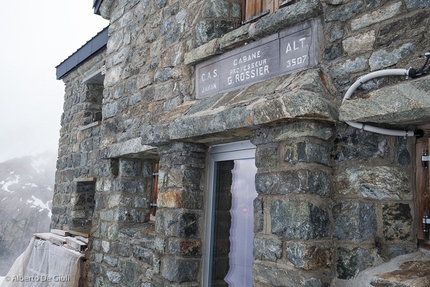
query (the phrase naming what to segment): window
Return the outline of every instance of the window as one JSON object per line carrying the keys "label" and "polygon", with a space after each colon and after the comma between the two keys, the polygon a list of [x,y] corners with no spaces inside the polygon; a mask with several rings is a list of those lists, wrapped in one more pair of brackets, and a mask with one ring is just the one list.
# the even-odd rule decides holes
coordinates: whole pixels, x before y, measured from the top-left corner
{"label": "window", "polygon": [[255,147],[249,141],[212,147],[210,153],[208,194],[206,218],[206,225],[204,282],[204,286],[253,286],[252,268],[253,260],[254,219],[253,202],[257,195],[255,188],[255,175],[257,170],[255,166]]}
{"label": "window", "polygon": [[296,3],[300,0],[288,0],[284,1],[280,0],[242,0],[242,20],[244,24],[255,20],[263,16],[273,12],[277,10],[281,7],[288,6],[292,4]]}
{"label": "window", "polygon": [[150,202],[151,210],[151,220],[155,220],[156,211],[157,209],[158,189],[159,168],[159,162],[160,161],[156,160],[153,165],[153,176],[152,187],[151,204]]}
{"label": "window", "polygon": [[[417,234],[419,246],[422,248],[430,250],[429,230],[430,228],[430,185],[429,181],[430,175],[430,171],[429,162],[430,158],[429,154],[430,140],[429,136],[425,136],[417,139],[416,146],[416,185],[417,189],[416,202],[416,213],[418,220],[418,234]],[[426,125],[418,128],[420,128],[427,131],[430,126]]]}
{"label": "window", "polygon": [[71,202],[72,203],[71,210],[71,220],[69,223],[69,228],[87,233],[88,233],[91,227],[92,219],[95,206],[95,183],[96,183],[94,178],[81,178],[76,184],[76,192],[72,195]]}

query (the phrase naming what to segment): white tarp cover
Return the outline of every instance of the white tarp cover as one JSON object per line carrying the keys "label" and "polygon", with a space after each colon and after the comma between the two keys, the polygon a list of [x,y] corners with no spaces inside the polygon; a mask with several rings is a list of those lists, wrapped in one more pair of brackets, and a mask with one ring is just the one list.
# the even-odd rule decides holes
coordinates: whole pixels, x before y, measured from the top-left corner
{"label": "white tarp cover", "polygon": [[1,284],[0,287],[74,287],[78,285],[79,275],[79,261],[82,254],[66,248],[55,245],[48,241],[33,238],[25,251],[16,260]]}

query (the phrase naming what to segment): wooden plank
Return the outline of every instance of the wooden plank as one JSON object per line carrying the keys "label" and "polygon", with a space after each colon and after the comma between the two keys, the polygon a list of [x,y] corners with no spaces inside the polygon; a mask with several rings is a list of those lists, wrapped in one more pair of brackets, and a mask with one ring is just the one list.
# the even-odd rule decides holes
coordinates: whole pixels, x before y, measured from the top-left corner
{"label": "wooden plank", "polygon": [[49,241],[51,233],[35,233],[32,235],[36,238],[41,239],[48,241]]}
{"label": "wooden plank", "polygon": [[75,230],[77,229],[73,230],[69,230],[69,233],[72,235],[76,236],[80,236],[88,238],[89,236],[90,228],[81,228],[83,229]]}
{"label": "wooden plank", "polygon": [[74,179],[75,182],[96,182],[97,180],[97,178],[95,177],[82,177]]}
{"label": "wooden plank", "polygon": [[54,234],[62,236],[70,236],[70,233],[68,231],[64,230],[54,229],[52,229],[50,230],[52,234]]}
{"label": "wooden plank", "polygon": [[66,242],[66,238],[52,233],[35,233],[34,236],[36,238],[43,239],[41,240],[49,241],[54,244],[59,246],[63,246]]}
{"label": "wooden plank", "polygon": [[86,244],[88,244],[88,238],[87,238],[80,236],[76,236],[75,238],[80,241],[81,241]]}
{"label": "wooden plank", "polygon": [[56,245],[61,246],[63,246],[66,242],[66,237],[61,236],[56,234],[53,234],[51,233],[49,241]]}
{"label": "wooden plank", "polygon": [[78,252],[83,252],[87,248],[87,244],[76,239],[72,237],[67,237],[66,240],[67,247],[68,246],[74,249],[80,251]]}

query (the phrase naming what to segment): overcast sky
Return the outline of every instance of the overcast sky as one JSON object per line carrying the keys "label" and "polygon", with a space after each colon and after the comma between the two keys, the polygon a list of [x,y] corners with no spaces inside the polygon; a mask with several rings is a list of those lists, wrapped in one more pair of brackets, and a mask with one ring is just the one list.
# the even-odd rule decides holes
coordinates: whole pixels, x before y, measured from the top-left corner
{"label": "overcast sky", "polygon": [[56,80],[55,67],[108,25],[108,21],[93,13],[92,5],[94,0],[45,0],[41,1],[27,0],[3,1],[3,5],[0,11],[0,147],[0,162],[17,157],[44,152],[46,150],[57,150],[64,93],[64,83],[60,80]]}

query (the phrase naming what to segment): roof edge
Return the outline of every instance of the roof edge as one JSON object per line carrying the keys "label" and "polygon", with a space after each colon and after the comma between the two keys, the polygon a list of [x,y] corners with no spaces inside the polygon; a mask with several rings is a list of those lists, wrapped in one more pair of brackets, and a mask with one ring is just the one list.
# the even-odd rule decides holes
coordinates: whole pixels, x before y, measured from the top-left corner
{"label": "roof edge", "polygon": [[100,15],[100,11],[99,11],[101,3],[104,1],[102,0],[94,0],[93,2],[94,14]]}
{"label": "roof edge", "polygon": [[106,46],[108,38],[108,26],[101,31],[65,60],[55,67],[56,69],[56,75],[58,81],[60,79],[87,59]]}

